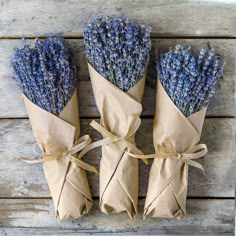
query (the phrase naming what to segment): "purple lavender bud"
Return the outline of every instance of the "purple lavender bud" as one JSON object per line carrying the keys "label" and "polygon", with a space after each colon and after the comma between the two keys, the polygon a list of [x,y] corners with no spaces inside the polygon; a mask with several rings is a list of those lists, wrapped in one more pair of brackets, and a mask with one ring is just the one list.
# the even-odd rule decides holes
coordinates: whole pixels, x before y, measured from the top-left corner
{"label": "purple lavender bud", "polygon": [[24,42],[23,47],[15,49],[12,61],[13,73],[13,78],[14,78],[24,94],[34,103],[43,109],[56,115],[58,115],[64,108],[72,96],[76,86],[76,82],[74,74],[74,71],[68,49],[65,46],[63,36],[58,35],[54,36],[50,36],[43,41],[36,39],[31,47]]}
{"label": "purple lavender bud", "polygon": [[84,42],[85,42],[87,58],[90,63],[102,76],[110,81],[125,92],[134,86],[145,74],[149,58],[149,54],[151,47],[150,33],[151,31],[150,27],[143,26],[132,23],[128,17],[122,16],[97,16],[89,22],[84,32]]}
{"label": "purple lavender bud", "polygon": [[216,55],[214,49],[208,50],[204,48],[200,50],[198,57],[195,57],[189,47],[184,48],[183,46],[177,45],[175,49],[171,49],[166,53],[161,55],[158,63],[157,64],[157,69],[158,77],[169,96],[181,112],[186,116],[188,116],[208,106],[210,99],[214,94],[217,80],[223,75],[223,66],[218,55]]}

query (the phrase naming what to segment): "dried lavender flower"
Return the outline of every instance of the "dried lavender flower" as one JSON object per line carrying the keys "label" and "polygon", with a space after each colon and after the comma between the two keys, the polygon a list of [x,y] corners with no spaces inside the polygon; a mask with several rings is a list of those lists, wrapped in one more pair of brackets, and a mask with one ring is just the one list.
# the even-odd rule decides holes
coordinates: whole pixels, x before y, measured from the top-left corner
{"label": "dried lavender flower", "polygon": [[65,45],[64,38],[60,35],[56,35],[54,36],[50,36],[43,41],[36,39],[32,45],[27,44],[24,40],[21,48],[16,48],[12,59],[13,77],[26,97],[35,104],[45,110],[56,115],[60,113],[73,95],[76,85],[76,81],[74,73],[74,67],[72,66],[71,59],[68,48]]}
{"label": "dried lavender flower", "polygon": [[149,53],[151,46],[150,36],[151,28],[146,26],[135,24],[127,17],[123,16],[97,16],[88,23],[84,32],[84,42],[85,42],[87,58],[89,62],[95,69],[98,73],[121,89],[126,92],[132,87],[144,76],[149,59]]}
{"label": "dried lavender flower", "polygon": [[208,106],[210,100],[214,95],[217,81],[223,74],[223,63],[220,63],[220,57],[216,54],[214,49],[207,50],[205,47],[201,49],[197,57],[193,55],[190,47],[184,47],[178,44],[173,50],[172,47],[169,51],[161,55],[158,63],[157,64],[157,69],[158,77],[167,93],[171,99],[181,112],[186,116],[188,116]]}

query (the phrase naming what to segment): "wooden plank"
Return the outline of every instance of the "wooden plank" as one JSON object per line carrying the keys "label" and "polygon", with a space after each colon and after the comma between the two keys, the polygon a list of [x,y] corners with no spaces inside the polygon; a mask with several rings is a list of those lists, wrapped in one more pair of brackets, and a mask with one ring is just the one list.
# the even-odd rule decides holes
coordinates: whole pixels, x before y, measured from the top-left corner
{"label": "wooden plank", "polygon": [[180,221],[173,219],[167,219],[147,218],[144,222],[142,219],[143,200],[139,202],[139,215],[132,220],[129,219],[126,213],[117,214],[108,216],[101,213],[98,207],[98,201],[95,201],[95,205],[89,214],[79,219],[58,224],[54,216],[54,209],[51,200],[45,199],[0,199],[0,227],[0,235],[15,235],[16,232],[18,236],[24,235],[78,235],[79,233],[88,234],[117,234],[122,235],[126,234],[139,235],[148,235],[146,234],[156,235],[233,235],[234,225],[234,200],[213,200],[187,199],[187,217]]}
{"label": "wooden plank", "polygon": [[143,0],[135,0],[131,3],[124,0],[111,0],[108,5],[106,0],[98,1],[95,0],[91,1],[82,0],[60,1],[54,0],[50,1],[42,0],[15,0],[9,1],[5,0],[1,0],[0,11],[0,37],[16,37],[38,35],[44,35],[50,32],[64,32],[66,36],[80,37],[89,18],[99,15],[125,14],[136,20],[137,22],[152,26],[154,35],[203,36],[236,36],[236,18],[235,14],[236,6],[234,1],[214,1],[214,4],[210,1],[194,1],[180,0],[182,1],[164,0],[156,1],[150,0],[146,0],[144,5]]}
{"label": "wooden plank", "polygon": [[[32,147],[34,143],[34,139],[32,133],[28,120],[20,119],[8,120],[2,119],[0,122],[0,135],[1,139],[0,146],[0,198],[19,197],[50,197],[49,190],[43,172],[41,164],[37,164],[31,165],[18,160],[17,157],[20,156],[30,157],[35,156]],[[204,166],[206,172],[205,176],[200,170],[191,167],[190,172],[189,179],[188,196],[195,197],[234,197],[234,167],[233,165],[235,153],[234,146],[234,119],[224,119],[210,118],[205,120],[203,130],[201,143],[207,143],[209,151],[207,155],[198,161]],[[145,153],[153,153],[152,134],[152,119],[143,119],[142,124],[137,135],[137,143]],[[140,191],[139,196],[145,196],[147,187],[148,175],[150,166],[145,166],[140,161]],[[101,136],[89,127],[90,119],[81,119],[81,126],[82,134],[89,134],[94,140],[98,140]],[[101,154],[99,148],[88,153],[84,158],[86,162],[91,163],[98,167]],[[99,178],[93,174],[88,174],[92,193],[95,198],[99,195]]]}
{"label": "wooden plank", "polygon": [[[202,47],[206,47],[210,46],[216,48],[217,52],[221,54],[225,59],[225,69],[224,78],[219,81],[217,88],[216,95],[208,109],[207,116],[235,116],[236,112],[234,94],[235,87],[234,85],[236,76],[235,74],[236,40],[206,40],[163,39],[159,40],[153,40],[153,49],[151,55],[150,65],[148,69],[148,77],[143,104],[143,116],[150,116],[154,114],[155,95],[156,91],[155,53],[156,49],[160,52],[166,51],[170,47],[179,43],[185,45],[191,45],[195,52]],[[10,59],[13,52],[13,48],[20,44],[18,40],[0,40],[0,52],[1,56],[0,61],[0,108],[0,118],[19,117],[27,117],[22,98],[16,84],[12,79],[12,72],[10,66]],[[84,46],[82,40],[67,40],[68,45],[72,48],[75,64],[78,70],[79,90],[79,99],[80,113],[81,117],[99,117],[99,115],[94,100],[86,64],[86,58],[84,50]]]}

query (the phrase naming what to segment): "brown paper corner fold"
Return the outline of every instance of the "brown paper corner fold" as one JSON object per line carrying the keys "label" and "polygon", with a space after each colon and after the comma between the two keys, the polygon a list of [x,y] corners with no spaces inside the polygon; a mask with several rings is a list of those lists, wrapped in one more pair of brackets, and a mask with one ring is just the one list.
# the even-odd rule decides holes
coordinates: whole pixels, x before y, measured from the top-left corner
{"label": "brown paper corner fold", "polygon": [[[186,202],[188,178],[188,166],[187,162],[181,160],[166,158],[155,158],[150,171],[148,189],[144,209],[144,218],[148,216],[154,217],[173,218],[182,219],[186,214]],[[157,85],[156,105],[154,122],[153,125],[153,137],[156,154],[158,151],[158,146],[164,147],[166,152],[182,153],[195,145],[199,142],[202,128],[206,111],[206,108],[188,117],[184,116],[173,103],[158,80]]]}
{"label": "brown paper corner fold", "polygon": [[133,87],[126,93],[121,90],[103,77],[88,63],[88,65],[93,91],[97,107],[101,116],[100,125],[114,136],[119,137],[119,141],[102,146],[102,156],[100,164],[100,205],[101,211],[107,214],[112,213],[127,212],[130,218],[132,218],[134,214],[137,214],[138,197],[138,160],[127,155],[126,151],[131,152],[138,151],[135,147],[135,134],[141,122],[140,117],[142,110],[141,102],[143,97],[146,75]]}
{"label": "brown paper corner fold", "polygon": [[[63,157],[59,159],[49,161],[43,163],[44,174],[47,180],[54,204],[58,221],[78,218],[84,214],[89,212],[93,204],[91,195],[85,170],[75,165],[68,159]],[[56,116],[42,109],[31,102],[27,97],[23,95],[26,108],[28,112],[30,121],[35,138],[43,153],[54,153],[59,149],[68,150],[79,137],[80,133],[79,116],[77,95],[77,91],[75,90],[74,94],[59,116]]]}

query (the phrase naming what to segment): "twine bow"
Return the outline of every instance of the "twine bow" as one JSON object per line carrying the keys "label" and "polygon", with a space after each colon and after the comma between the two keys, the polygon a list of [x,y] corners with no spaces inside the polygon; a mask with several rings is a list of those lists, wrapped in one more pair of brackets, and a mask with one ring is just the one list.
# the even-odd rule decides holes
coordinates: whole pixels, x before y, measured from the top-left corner
{"label": "twine bow", "polygon": [[82,151],[79,155],[73,156],[77,153],[85,148],[91,143],[91,139],[88,134],[83,136],[76,141],[74,145],[67,150],[63,149],[58,149],[53,153],[48,153],[42,152],[42,157],[34,160],[30,160],[20,157],[19,159],[23,161],[31,164],[40,163],[46,162],[54,160],[57,160],[61,158],[66,158],[71,162],[85,170],[98,174],[98,172],[96,168],[95,167],[84,162],[81,159],[85,153],[81,155]]}
{"label": "twine bow", "polygon": [[[142,156],[132,153],[128,152],[128,155],[133,157],[136,158],[147,159],[160,158],[169,159],[167,158],[179,160],[183,163],[185,163],[189,165],[200,169],[205,173],[203,166],[199,163],[195,161],[194,160],[202,157],[207,154],[208,150],[206,145],[204,144],[200,144],[196,145],[186,151],[181,153],[173,152],[166,152],[160,151],[154,154],[144,155],[140,155]],[[163,147],[159,145],[158,148],[160,150],[164,149]]]}
{"label": "twine bow", "polygon": [[[130,132],[128,132],[128,134],[124,136],[119,136],[109,131],[97,122],[95,120],[91,121],[90,126],[91,126],[100,133],[101,133],[104,138],[91,144],[81,151],[80,155],[83,155],[92,149],[96,148],[97,147],[106,145],[120,141],[124,142],[127,147],[134,153],[138,155],[137,156],[142,156],[144,155],[142,151],[135,146],[136,145],[132,143],[128,140],[131,138],[132,138],[135,133],[140,125],[140,120],[136,120],[138,121],[132,123],[132,127],[130,128]],[[147,160],[143,160],[146,165],[148,163]],[[138,158],[140,157],[135,157]],[[142,159],[141,157],[139,158]]]}

